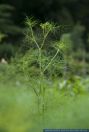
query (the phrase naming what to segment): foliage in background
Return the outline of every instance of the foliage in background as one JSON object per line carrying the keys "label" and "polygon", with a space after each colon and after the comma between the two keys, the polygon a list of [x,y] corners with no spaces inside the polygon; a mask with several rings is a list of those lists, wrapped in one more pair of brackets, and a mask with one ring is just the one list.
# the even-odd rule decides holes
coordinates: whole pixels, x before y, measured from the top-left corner
{"label": "foliage in background", "polygon": [[0,32],[0,44],[2,42],[3,38],[7,37],[6,36],[6,35]]}
{"label": "foliage in background", "polygon": [[15,20],[13,16],[14,14],[14,10],[15,10],[13,6],[6,4],[1,4],[0,7],[0,59],[3,58],[8,59],[8,60],[15,55],[15,51],[16,47],[13,45],[13,41],[16,41],[18,37],[17,38],[13,38],[20,35],[22,30],[20,27],[15,24]]}
{"label": "foliage in background", "polygon": [[0,7],[0,32],[6,34],[7,35],[11,34],[9,35],[14,35],[20,33],[21,33],[21,31],[20,27],[16,26],[14,22],[14,18],[12,13],[14,12],[14,7],[7,4],[1,4]]}
{"label": "foliage in background", "polygon": [[15,51],[16,53],[15,48],[12,44],[7,44],[3,43],[5,44],[0,44],[0,59],[3,58],[7,59],[5,60],[9,60],[13,57],[15,57]]}

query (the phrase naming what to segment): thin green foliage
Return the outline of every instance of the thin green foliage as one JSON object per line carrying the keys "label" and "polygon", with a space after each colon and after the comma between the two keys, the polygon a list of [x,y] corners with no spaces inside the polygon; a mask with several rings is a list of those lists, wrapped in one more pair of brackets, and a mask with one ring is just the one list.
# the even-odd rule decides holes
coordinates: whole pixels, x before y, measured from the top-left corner
{"label": "thin green foliage", "polygon": [[[36,46],[35,49],[39,52],[35,55],[37,56],[37,60],[39,68],[39,88],[33,88],[35,94],[36,94],[38,102],[38,106],[39,105],[41,104],[42,106],[42,110],[44,113],[45,107],[45,96],[46,90],[43,85],[44,75],[45,72],[52,64],[57,56],[59,52],[59,48],[55,50],[57,51],[56,52],[50,60],[48,59],[47,63],[45,65],[44,62],[45,59],[43,51],[45,45],[48,38],[51,33],[55,32],[58,27],[59,26],[57,26],[53,23],[45,22],[47,23],[41,23],[41,24],[36,21],[32,18],[29,19],[27,16],[26,20],[26,24],[27,28],[28,31],[29,29],[30,33],[27,32],[26,37],[27,40],[30,40],[28,41],[34,43],[32,44]],[[38,38],[42,40],[40,42],[37,37],[35,31],[36,33],[35,29],[37,25],[39,27],[41,32],[40,34],[41,38]],[[26,65],[26,61],[25,60],[23,66]],[[30,56],[30,55],[31,54],[27,55]],[[48,55],[47,58],[49,57]]]}

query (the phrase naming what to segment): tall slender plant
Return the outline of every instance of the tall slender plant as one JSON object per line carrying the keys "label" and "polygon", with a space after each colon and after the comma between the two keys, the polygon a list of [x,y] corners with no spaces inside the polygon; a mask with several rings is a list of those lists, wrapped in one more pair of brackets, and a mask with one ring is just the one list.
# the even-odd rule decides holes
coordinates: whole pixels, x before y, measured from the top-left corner
{"label": "tall slender plant", "polygon": [[[39,111],[39,106],[41,106],[42,110],[43,114],[45,110],[45,96],[46,90],[44,86],[43,87],[43,83],[45,72],[52,64],[56,58],[59,53],[60,49],[58,46],[54,46],[55,50],[55,52],[53,56],[52,56],[50,60],[49,58],[45,65],[44,64],[44,54],[43,50],[44,52],[44,47],[46,46],[46,42],[51,33],[55,32],[58,27],[59,29],[59,26],[57,26],[53,23],[49,23],[49,22],[39,24],[39,23],[32,18],[29,19],[28,17],[26,20],[27,31],[28,29],[30,32],[29,34],[28,30],[25,35],[26,36],[26,40],[29,40],[29,43],[32,43],[33,47],[36,47],[32,49],[35,50],[39,51],[37,52],[36,53],[38,57],[38,60],[37,60],[39,68],[39,81],[40,83],[38,88],[34,88],[33,86],[33,89],[37,98],[38,102],[38,109]],[[40,37],[37,36],[36,27],[39,27],[40,31]],[[25,60],[23,64],[23,67],[25,67],[27,63],[29,62],[26,62],[31,60]],[[29,52],[26,52],[27,55]],[[56,40],[54,43],[56,44]],[[28,55],[29,57],[30,55],[30,54]],[[27,70],[25,68],[23,69]]]}

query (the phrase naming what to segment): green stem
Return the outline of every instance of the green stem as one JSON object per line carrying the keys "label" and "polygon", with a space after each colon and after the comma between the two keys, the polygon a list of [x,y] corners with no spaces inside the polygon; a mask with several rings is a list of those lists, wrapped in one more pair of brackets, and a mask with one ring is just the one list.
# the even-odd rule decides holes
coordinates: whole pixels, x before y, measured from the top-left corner
{"label": "green stem", "polygon": [[53,61],[56,57],[59,52],[59,48],[54,56],[45,68],[44,67],[43,73],[44,73]]}
{"label": "green stem", "polygon": [[33,40],[36,45],[38,49],[40,49],[39,45],[36,40],[34,35],[33,30],[31,25],[30,23],[30,28]]}
{"label": "green stem", "polygon": [[45,42],[48,35],[50,31],[48,31],[44,36],[44,30],[43,33],[44,37],[43,40],[41,47],[42,50],[43,47]]}
{"label": "green stem", "polygon": [[39,59],[40,71],[40,95],[42,91],[42,61],[41,63],[42,59],[41,48],[39,50]]}

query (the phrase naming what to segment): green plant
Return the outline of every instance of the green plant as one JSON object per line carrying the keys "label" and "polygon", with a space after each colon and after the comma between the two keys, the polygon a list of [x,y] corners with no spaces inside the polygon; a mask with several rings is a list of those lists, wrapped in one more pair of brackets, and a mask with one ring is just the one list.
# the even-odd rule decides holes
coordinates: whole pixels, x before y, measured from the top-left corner
{"label": "green plant", "polygon": [[15,53],[15,51],[14,46],[10,44],[4,44],[6,43],[0,45],[0,58],[11,59],[9,58],[14,57]]}
{"label": "green plant", "polygon": [[2,39],[6,37],[6,35],[0,32],[0,42],[2,42]]}
{"label": "green plant", "polygon": [[0,7],[0,32],[3,34],[10,35],[8,34],[13,35],[15,35],[21,33],[21,28],[16,25],[15,24],[13,20],[13,16],[12,15],[14,10],[15,10],[13,6],[6,4],[1,4]]}
{"label": "green plant", "polygon": [[66,33],[62,35],[58,44],[57,45],[63,54],[64,63],[63,64],[63,75],[66,80],[68,76],[68,74],[69,72],[71,67],[71,63],[70,63],[72,59],[73,45],[73,43],[71,39],[71,34],[70,33]]}
{"label": "green plant", "polygon": [[[29,70],[33,70],[33,73],[37,71],[38,72],[39,83],[39,87],[37,88],[38,87],[34,88],[33,86],[33,89],[36,95],[38,102],[38,107],[40,104],[43,112],[44,114],[45,106],[45,96],[46,90],[44,86],[43,87],[43,82],[45,78],[45,72],[47,72],[48,68],[52,65],[58,55],[60,56],[59,51],[60,53],[60,47],[56,46],[56,44],[60,44],[59,45],[61,44],[56,42],[57,41],[51,42],[51,46],[48,46],[50,51],[50,47],[52,47],[53,51],[53,53],[49,52],[51,51],[48,52],[48,49],[44,46],[48,44],[46,43],[49,38],[50,34],[55,32],[58,27],[59,29],[59,26],[57,26],[53,23],[51,23],[47,22],[43,24],[43,23],[40,24],[32,18],[31,19],[27,18],[26,21],[27,31],[25,35],[26,37],[26,41],[30,42],[29,43],[29,47],[28,51],[26,51],[25,55],[21,58],[20,62],[21,64],[21,68],[29,77],[29,79],[31,79],[29,75]],[[38,81],[37,77],[36,79],[35,77],[35,84],[37,79]],[[38,26],[39,28],[39,29],[37,28]],[[39,36],[41,37],[38,37]],[[60,64],[60,61],[59,62]]]}

